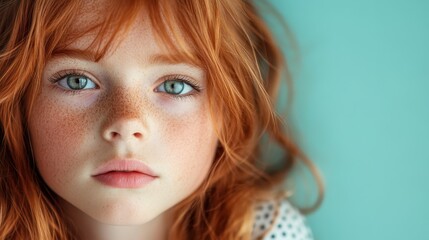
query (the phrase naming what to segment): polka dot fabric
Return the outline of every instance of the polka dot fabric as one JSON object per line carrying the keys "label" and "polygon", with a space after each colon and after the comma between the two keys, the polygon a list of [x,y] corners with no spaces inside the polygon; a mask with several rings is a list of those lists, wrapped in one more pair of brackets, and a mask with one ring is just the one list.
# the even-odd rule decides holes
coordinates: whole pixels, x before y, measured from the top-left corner
{"label": "polka dot fabric", "polygon": [[314,240],[310,229],[305,225],[305,219],[298,210],[293,207],[285,198],[279,201],[274,200],[262,202],[257,205],[255,211],[255,216],[252,236],[252,240],[271,240],[275,239],[280,240]]}

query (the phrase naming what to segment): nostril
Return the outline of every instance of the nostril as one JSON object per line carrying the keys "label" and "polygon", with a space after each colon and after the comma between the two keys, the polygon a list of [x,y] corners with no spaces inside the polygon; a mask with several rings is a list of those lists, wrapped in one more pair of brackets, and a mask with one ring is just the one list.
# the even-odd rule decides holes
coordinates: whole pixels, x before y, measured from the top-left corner
{"label": "nostril", "polygon": [[126,141],[134,139],[135,140],[142,140],[144,137],[144,127],[141,123],[136,120],[117,120],[117,121],[113,123],[109,126],[104,129],[102,134],[104,139],[108,141]]}
{"label": "nostril", "polygon": [[[121,134],[120,134],[116,132],[111,132],[111,139],[115,139],[119,137]],[[139,132],[137,132],[132,135],[137,138],[141,138],[142,136],[143,135]]]}
{"label": "nostril", "polygon": [[111,132],[111,136],[113,140],[114,139],[118,137],[119,133],[115,132]]}

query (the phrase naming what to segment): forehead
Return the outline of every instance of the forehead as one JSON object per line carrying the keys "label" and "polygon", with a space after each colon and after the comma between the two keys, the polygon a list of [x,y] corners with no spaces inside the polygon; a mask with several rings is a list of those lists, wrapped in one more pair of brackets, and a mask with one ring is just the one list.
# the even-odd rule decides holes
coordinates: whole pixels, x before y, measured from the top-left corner
{"label": "forehead", "polygon": [[[124,42],[129,42],[135,47],[134,51],[143,50],[143,45],[145,51],[149,51],[151,49],[156,49],[160,52],[162,42],[158,43],[154,35],[153,29],[147,16],[143,11],[133,19],[130,26],[118,29],[113,28],[105,29],[101,27],[93,31],[86,32],[74,40],[68,47],[72,49],[88,50],[93,51],[109,44],[109,49],[114,48],[118,45]],[[81,24],[74,27],[77,29],[74,31],[79,31],[79,27],[86,29],[93,27],[93,23],[88,17],[88,21],[80,20]]]}
{"label": "forehead", "polygon": [[[100,59],[120,45],[125,42],[128,46],[132,45],[134,48],[122,49],[130,54],[137,52],[145,51],[148,55],[161,54],[170,56],[171,61],[184,61],[200,66],[200,62],[196,60],[197,51],[191,46],[190,41],[186,41],[186,37],[176,24],[169,24],[167,29],[165,22],[157,23],[156,30],[151,23],[153,22],[147,9],[152,9],[152,11],[158,11],[147,7],[141,0],[133,5],[117,5],[118,1],[96,0],[98,1],[88,1],[81,5],[75,20],[71,27],[67,45],[62,48],[60,52],[72,52],[77,50],[90,56],[101,56],[94,59]],[[162,13],[158,12],[152,14],[162,15]]]}
{"label": "forehead", "polygon": [[[74,38],[69,45],[69,48],[76,49],[87,49],[92,50],[106,44],[117,44],[125,38],[125,36],[134,35],[146,36],[139,39],[142,43],[147,44],[154,43],[152,27],[145,7],[141,6],[138,10],[128,15],[120,12],[121,9],[116,9],[112,1],[99,0],[95,1],[86,1],[80,6],[79,13],[75,18],[70,29],[70,37]],[[150,47],[155,47],[154,45],[150,45]],[[126,11],[126,8],[121,11]]]}

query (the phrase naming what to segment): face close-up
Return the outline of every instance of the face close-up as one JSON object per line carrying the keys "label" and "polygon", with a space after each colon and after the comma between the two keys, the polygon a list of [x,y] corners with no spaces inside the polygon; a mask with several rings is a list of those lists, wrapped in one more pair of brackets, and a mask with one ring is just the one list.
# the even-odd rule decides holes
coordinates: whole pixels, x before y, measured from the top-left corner
{"label": "face close-up", "polygon": [[[154,33],[146,14],[141,14],[136,19],[125,37],[98,62],[78,55],[58,55],[49,59],[44,69],[41,90],[35,101],[28,120],[31,143],[37,167],[45,183],[65,202],[98,221],[111,224],[143,224],[155,218],[178,203],[191,194],[199,187],[207,175],[213,160],[217,143],[217,139],[209,112],[208,99],[206,90],[207,84],[204,71],[199,67],[186,63],[170,62],[162,42],[156,41]],[[91,36],[84,36],[67,48],[73,50],[84,50],[91,43]]]}

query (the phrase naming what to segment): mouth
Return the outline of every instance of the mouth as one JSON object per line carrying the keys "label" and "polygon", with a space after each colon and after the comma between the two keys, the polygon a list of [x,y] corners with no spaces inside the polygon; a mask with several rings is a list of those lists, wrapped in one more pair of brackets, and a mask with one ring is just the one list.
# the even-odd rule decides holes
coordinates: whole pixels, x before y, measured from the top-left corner
{"label": "mouth", "polygon": [[96,180],[104,185],[111,187],[118,188],[141,188],[145,186],[154,180],[158,178],[158,177],[147,165],[142,162],[138,160],[128,159],[116,159],[105,163],[95,170],[94,174],[92,175]]}
{"label": "mouth", "polygon": [[91,175],[94,176],[104,174],[111,172],[137,172],[154,177],[156,177],[156,175],[146,164],[139,160],[133,159],[113,159],[103,164],[95,170],[93,174]]}

